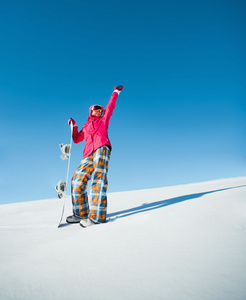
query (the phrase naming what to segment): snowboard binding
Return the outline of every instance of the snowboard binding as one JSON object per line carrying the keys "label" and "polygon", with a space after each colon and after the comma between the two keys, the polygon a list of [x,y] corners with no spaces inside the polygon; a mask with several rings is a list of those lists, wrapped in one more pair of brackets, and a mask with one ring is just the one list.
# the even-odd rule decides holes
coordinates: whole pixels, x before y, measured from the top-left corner
{"label": "snowboard binding", "polygon": [[71,149],[71,145],[70,144],[66,144],[66,145],[61,144],[58,146],[60,146],[62,154],[60,156],[62,160],[67,160],[69,158]]}
{"label": "snowboard binding", "polygon": [[60,180],[56,186],[55,189],[56,189],[58,198],[60,199],[65,195],[66,187],[66,182],[65,182],[62,180]]}

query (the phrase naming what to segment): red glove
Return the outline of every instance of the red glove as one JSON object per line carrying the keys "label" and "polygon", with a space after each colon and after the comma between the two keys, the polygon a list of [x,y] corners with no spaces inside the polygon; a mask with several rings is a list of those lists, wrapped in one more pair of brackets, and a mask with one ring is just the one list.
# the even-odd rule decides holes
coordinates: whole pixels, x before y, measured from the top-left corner
{"label": "red glove", "polygon": [[123,85],[120,85],[114,88],[118,90],[118,91],[122,91],[123,89]]}
{"label": "red glove", "polygon": [[69,125],[72,123],[74,127],[76,124],[75,122],[71,117],[68,122],[68,126]]}

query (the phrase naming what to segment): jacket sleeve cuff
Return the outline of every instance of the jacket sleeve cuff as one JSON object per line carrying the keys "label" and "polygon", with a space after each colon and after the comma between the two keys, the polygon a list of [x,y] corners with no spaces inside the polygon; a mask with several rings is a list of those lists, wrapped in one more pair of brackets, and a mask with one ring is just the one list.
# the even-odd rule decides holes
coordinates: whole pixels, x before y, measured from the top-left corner
{"label": "jacket sleeve cuff", "polygon": [[116,89],[113,91],[115,92],[119,95],[121,91],[120,91]]}

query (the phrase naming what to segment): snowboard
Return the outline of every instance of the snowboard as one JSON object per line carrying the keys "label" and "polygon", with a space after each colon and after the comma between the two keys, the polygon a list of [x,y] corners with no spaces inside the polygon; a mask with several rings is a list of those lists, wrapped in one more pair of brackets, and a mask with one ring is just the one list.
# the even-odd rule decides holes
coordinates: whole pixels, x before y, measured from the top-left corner
{"label": "snowboard", "polygon": [[73,126],[72,121],[70,125],[71,131],[71,133],[70,144],[66,144],[66,145],[61,144],[59,145],[62,153],[60,156],[62,160],[68,160],[67,171],[66,180],[65,182],[62,180],[59,181],[55,188],[57,192],[57,197],[62,200],[62,207],[61,216],[58,224],[58,228],[60,227],[62,222],[65,208],[66,193],[67,187],[68,178],[69,174],[70,162],[71,156],[72,140]]}

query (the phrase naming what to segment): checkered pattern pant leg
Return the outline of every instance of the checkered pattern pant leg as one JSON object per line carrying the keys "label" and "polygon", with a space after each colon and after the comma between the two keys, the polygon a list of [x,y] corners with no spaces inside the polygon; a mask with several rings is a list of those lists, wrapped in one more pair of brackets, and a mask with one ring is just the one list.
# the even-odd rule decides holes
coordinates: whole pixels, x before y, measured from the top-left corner
{"label": "checkered pattern pant leg", "polygon": [[89,213],[89,206],[87,193],[86,188],[87,190],[87,184],[93,170],[93,158],[94,157],[90,156],[81,161],[81,162],[72,178],[71,191],[73,209],[73,213],[78,217],[85,218],[87,218]]}
{"label": "checkered pattern pant leg", "polygon": [[106,222],[107,206],[107,187],[108,183],[107,179],[108,165],[110,157],[110,151],[107,146],[103,146],[96,150],[93,161],[94,172],[91,185],[90,209],[90,213],[89,216],[93,221],[98,223],[102,223]]}
{"label": "checkered pattern pant leg", "polygon": [[[102,146],[94,152],[89,156],[82,160],[73,177],[72,180],[71,192],[72,196],[73,211],[75,215],[82,218],[86,218],[89,216],[94,222],[98,223],[102,223],[106,221],[107,201],[107,177],[108,165],[110,157],[110,151],[108,147]],[[91,185],[91,195],[90,204],[89,206],[87,192],[87,184],[93,172],[94,172]]]}

